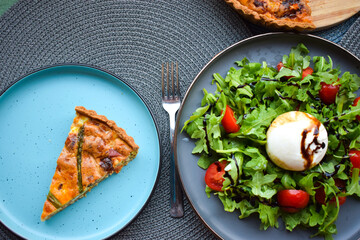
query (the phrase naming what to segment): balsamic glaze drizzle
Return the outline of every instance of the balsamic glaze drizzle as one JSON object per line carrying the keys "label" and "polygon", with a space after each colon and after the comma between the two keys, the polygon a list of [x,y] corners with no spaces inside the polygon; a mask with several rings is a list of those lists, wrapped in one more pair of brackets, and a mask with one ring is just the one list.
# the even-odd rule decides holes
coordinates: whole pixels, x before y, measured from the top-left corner
{"label": "balsamic glaze drizzle", "polygon": [[[324,142],[320,143],[318,140],[319,134],[319,129],[321,124],[319,120],[315,121],[314,120],[314,125],[310,126],[308,129],[304,129],[302,133],[301,146],[301,153],[303,157],[306,161],[305,165],[305,169],[310,169],[313,161],[313,155],[320,149],[324,149],[326,146]],[[311,143],[310,143],[306,146],[305,144],[307,136],[307,134],[311,132],[314,128],[314,134],[313,132],[314,137]],[[311,144],[315,144],[315,149],[311,149]]]}
{"label": "balsamic glaze drizzle", "polygon": [[211,156],[210,147],[210,143],[208,138],[207,129],[207,125],[206,118],[204,118],[203,121],[205,135],[205,139],[208,150],[208,156]]}
{"label": "balsamic glaze drizzle", "polygon": [[[235,180],[232,178],[228,171],[225,171],[224,177],[228,178],[229,179],[231,183],[230,186],[235,186],[236,184]],[[234,153],[233,155],[232,153],[231,158],[234,160],[237,172],[239,173],[239,168],[237,160],[235,158]]]}

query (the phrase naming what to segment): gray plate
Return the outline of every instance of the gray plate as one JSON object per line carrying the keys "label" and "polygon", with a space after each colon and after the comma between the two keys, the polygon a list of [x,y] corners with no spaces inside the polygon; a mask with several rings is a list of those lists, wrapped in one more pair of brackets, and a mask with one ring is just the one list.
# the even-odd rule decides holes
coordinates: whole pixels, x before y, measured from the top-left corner
{"label": "gray plate", "polygon": [[[308,239],[315,231],[308,229],[297,229],[292,232],[286,231],[281,221],[279,229],[271,228],[265,231],[260,231],[260,221],[256,215],[242,220],[238,218],[240,212],[229,213],[224,211],[221,201],[215,196],[208,198],[205,193],[205,186],[204,179],[205,171],[197,166],[198,156],[191,154],[195,142],[189,138],[186,133],[180,133],[184,123],[200,105],[203,94],[202,89],[206,88],[209,92],[215,92],[215,86],[211,85],[212,73],[219,73],[224,77],[231,66],[236,67],[234,62],[246,57],[252,62],[260,62],[265,61],[275,67],[284,54],[288,54],[291,48],[302,42],[309,50],[311,56],[331,56],[335,67],[340,65],[342,71],[348,71],[360,75],[360,60],[346,50],[335,44],[323,39],[313,36],[288,33],[271,33],[250,38],[236,43],[218,54],[202,69],[187,91],[178,114],[175,134],[175,151],[176,163],[184,190],[193,208],[205,225],[217,236],[224,239],[294,239]],[[337,223],[338,234],[334,235],[334,239],[357,239],[360,235],[360,203],[358,199],[348,198],[346,202],[341,208]]]}

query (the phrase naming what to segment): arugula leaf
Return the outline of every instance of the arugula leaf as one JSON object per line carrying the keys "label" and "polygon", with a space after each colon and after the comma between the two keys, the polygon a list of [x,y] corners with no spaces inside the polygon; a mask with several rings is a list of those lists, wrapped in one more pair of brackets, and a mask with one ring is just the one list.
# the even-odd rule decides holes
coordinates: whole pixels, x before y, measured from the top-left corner
{"label": "arugula leaf", "polygon": [[352,175],[350,183],[346,188],[348,196],[349,195],[355,194],[359,197],[360,197],[360,193],[359,176],[359,170],[358,168],[354,168],[352,171]]}
{"label": "arugula leaf", "polygon": [[248,180],[244,182],[244,185],[250,187],[253,195],[258,196],[264,198],[269,199],[275,195],[277,191],[276,190],[271,188],[272,182],[276,179],[276,175],[274,174],[268,174],[264,175],[260,172],[257,172],[253,175],[252,180]]}
{"label": "arugula leaf", "polygon": [[326,215],[326,211],[324,211],[325,206],[322,206],[322,209],[320,211],[318,210],[316,205],[311,205],[309,208],[311,216],[309,218],[309,226],[312,227],[319,225],[323,225],[323,224],[325,220]]}
{"label": "arugula leaf", "polygon": [[317,173],[311,173],[301,178],[298,183],[300,187],[301,187],[307,192],[311,195],[313,195],[315,194],[314,187],[314,178],[318,177],[321,174]]}
{"label": "arugula leaf", "polygon": [[264,230],[265,230],[269,227],[274,227],[278,228],[278,220],[277,220],[279,216],[279,207],[273,207],[260,203],[259,206],[258,210],[259,216],[260,219],[262,224],[261,228]]}
{"label": "arugula leaf", "polygon": [[328,56],[329,61],[326,61],[325,57],[321,56],[315,56],[313,57],[314,67],[314,71],[317,72],[325,72],[331,70],[333,66],[332,60],[330,56]]}
{"label": "arugula leaf", "polygon": [[261,154],[258,148],[252,147],[248,147],[242,151],[244,154],[250,157],[250,161],[247,161],[245,165],[245,169],[246,167],[248,171],[249,170],[251,169],[256,171],[261,170],[265,170],[268,162],[265,156]]}
{"label": "arugula leaf", "polygon": [[306,209],[296,213],[290,213],[292,214],[286,213],[282,215],[282,219],[284,220],[285,226],[287,230],[291,231],[296,227],[300,225],[306,225],[310,219],[311,215]]}
{"label": "arugula leaf", "polygon": [[249,65],[249,61],[246,57],[244,58],[240,61],[236,61],[235,63],[240,67],[243,67],[247,65],[248,63]]}
{"label": "arugula leaf", "polygon": [[233,212],[236,208],[237,205],[236,202],[226,196],[226,195],[219,193],[218,196],[222,203],[224,207],[224,210],[228,212]]}
{"label": "arugula leaf", "polygon": [[292,178],[290,174],[286,172],[282,177],[281,180],[282,185],[286,188],[284,189],[290,189],[296,187],[296,183],[294,179]]}
{"label": "arugula leaf", "polygon": [[240,202],[239,203],[237,207],[240,211],[241,214],[239,216],[240,219],[246,218],[247,217],[254,213],[258,212],[258,209],[253,207],[248,200],[245,199]]}
{"label": "arugula leaf", "polygon": [[208,110],[210,106],[211,105],[206,105],[208,106],[201,107],[196,109],[196,110],[189,119],[185,122],[183,127],[181,131],[182,131],[187,128],[187,125],[191,122],[196,120],[203,116]]}
{"label": "arugula leaf", "polygon": [[233,134],[232,136],[242,135],[245,136],[251,136],[257,139],[265,139],[266,137],[266,130],[267,128],[271,123],[278,115],[278,113],[275,109],[267,108],[263,105],[258,108],[257,108],[247,115],[245,119],[242,122],[241,128],[238,134]]}
{"label": "arugula leaf", "polygon": [[219,160],[219,156],[214,154],[211,155],[203,153],[199,158],[197,163],[199,167],[201,167],[203,169],[207,169],[210,165],[218,160]]}
{"label": "arugula leaf", "polygon": [[[296,47],[291,49],[290,53],[287,57],[286,54],[283,58],[283,62],[284,66],[290,68],[290,69],[301,70],[309,66],[310,62],[310,61],[309,57],[305,56],[309,53],[309,51],[304,44],[301,43],[296,46]],[[293,76],[292,74],[290,75],[286,75],[289,76]]]}

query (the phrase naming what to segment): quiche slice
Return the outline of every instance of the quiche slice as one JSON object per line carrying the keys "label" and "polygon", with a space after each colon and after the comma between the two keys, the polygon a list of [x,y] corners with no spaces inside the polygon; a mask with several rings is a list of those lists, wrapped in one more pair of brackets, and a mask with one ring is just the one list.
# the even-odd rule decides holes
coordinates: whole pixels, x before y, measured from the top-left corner
{"label": "quiche slice", "polygon": [[309,0],[225,0],[229,5],[246,18],[252,22],[261,24],[267,27],[286,30],[293,30],[304,31],[313,30],[316,28],[312,20],[311,13],[311,9],[309,5]]}
{"label": "quiche slice", "polygon": [[105,116],[99,115],[94,110],[88,110],[80,105],[75,108],[76,115],[71,126],[71,128],[61,153],[57,161],[57,165],[43,209],[41,220],[44,221],[84,196],[95,186],[114,172],[119,173],[123,166],[127,165],[137,154],[139,147],[134,141],[132,137],[128,136],[124,130],[116,125],[114,121],[108,120]]}

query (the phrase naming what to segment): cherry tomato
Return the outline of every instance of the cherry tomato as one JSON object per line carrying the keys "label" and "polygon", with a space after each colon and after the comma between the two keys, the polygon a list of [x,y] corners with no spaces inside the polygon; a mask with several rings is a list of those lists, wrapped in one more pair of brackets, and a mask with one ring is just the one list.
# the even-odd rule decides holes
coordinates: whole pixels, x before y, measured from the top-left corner
{"label": "cherry tomato", "polygon": [[234,113],[232,109],[227,105],[226,108],[224,116],[221,122],[224,128],[227,133],[234,133],[239,131],[240,130],[240,126],[236,123],[236,118],[234,117]]}
{"label": "cherry tomato", "polygon": [[[353,106],[357,106],[358,102],[360,99],[360,97],[358,97],[354,100],[353,105]],[[356,118],[359,122],[360,120],[360,116],[358,115],[357,114]]]}
{"label": "cherry tomato", "polygon": [[225,175],[225,170],[224,170],[227,164],[226,160],[221,162],[215,162],[210,165],[207,170],[205,174],[205,181],[206,185],[210,187],[212,189],[218,191],[222,191],[223,183],[225,179],[223,177],[224,173]]}
{"label": "cherry tomato", "polygon": [[303,69],[302,75],[302,79],[303,79],[308,75],[310,75],[314,72],[312,68],[310,67],[306,67],[308,68]]}
{"label": "cherry tomato", "polygon": [[328,105],[335,103],[337,92],[338,94],[339,89],[339,85],[325,84],[327,83],[321,82],[321,88],[319,92],[319,95],[322,102]]}
{"label": "cherry tomato", "polygon": [[[338,196],[339,204],[339,206],[343,205],[346,201],[346,196]],[[330,201],[331,202],[336,204],[336,200],[334,196]]]}
{"label": "cherry tomato", "polygon": [[302,190],[288,189],[284,189],[286,190],[282,190],[277,193],[277,199],[278,203],[282,210],[290,213],[294,213],[297,212],[306,207],[309,201],[309,194],[306,192]]}
{"label": "cherry tomato", "polygon": [[277,70],[280,71],[283,66],[284,68],[284,64],[280,61],[277,66]]}
{"label": "cherry tomato", "polygon": [[[318,203],[323,204],[325,204],[325,193],[324,188],[322,185],[320,188],[316,189],[315,199]],[[340,190],[346,187],[346,185],[344,181],[340,179],[335,179],[335,184]],[[346,196],[339,196],[338,198],[340,206],[344,204],[346,200]],[[334,197],[330,199],[329,202],[332,203],[336,204],[336,198]]]}
{"label": "cherry tomato", "polygon": [[[360,151],[352,149],[352,150],[349,151],[350,160],[353,166],[353,168],[360,168]],[[359,174],[360,176],[360,173]]]}

